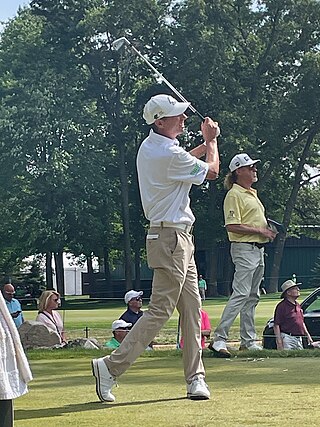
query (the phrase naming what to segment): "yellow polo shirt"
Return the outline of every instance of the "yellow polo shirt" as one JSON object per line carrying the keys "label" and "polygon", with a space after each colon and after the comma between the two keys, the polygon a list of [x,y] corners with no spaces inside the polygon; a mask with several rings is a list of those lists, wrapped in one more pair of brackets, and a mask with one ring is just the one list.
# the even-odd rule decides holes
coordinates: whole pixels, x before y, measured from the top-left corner
{"label": "yellow polo shirt", "polygon": [[[263,205],[257,196],[257,192],[254,188],[246,189],[235,183],[226,195],[224,202],[224,209],[225,225],[234,224],[241,224],[259,228],[263,227],[267,229],[267,222],[265,216],[265,210]],[[231,242],[250,242],[265,243],[269,240],[259,234],[244,234],[228,232],[228,237]]]}

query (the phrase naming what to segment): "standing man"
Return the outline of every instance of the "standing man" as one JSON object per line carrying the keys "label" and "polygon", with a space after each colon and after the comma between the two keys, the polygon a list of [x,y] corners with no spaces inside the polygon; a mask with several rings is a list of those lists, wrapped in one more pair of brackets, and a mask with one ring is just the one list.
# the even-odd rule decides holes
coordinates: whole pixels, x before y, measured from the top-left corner
{"label": "standing man", "polygon": [[205,280],[204,280],[202,275],[199,275],[198,287],[199,289],[200,296],[202,301],[205,301],[205,294],[207,289],[207,285]]}
{"label": "standing man", "polygon": [[17,328],[24,322],[21,305],[19,301],[18,300],[14,298],[15,293],[15,289],[13,285],[11,284],[5,284],[3,288],[3,295],[8,309],[10,313]]}
{"label": "standing man", "polygon": [[309,345],[312,345],[313,341],[305,324],[303,312],[300,305],[297,301],[300,295],[300,289],[299,287],[300,283],[296,283],[292,280],[288,280],[281,285],[282,292],[281,297],[283,299],[276,307],[274,315],[274,331],[276,339],[277,349],[280,350],[286,349],[287,350],[303,350],[302,336],[306,336]]}
{"label": "standing man", "polygon": [[[207,117],[201,125],[202,134],[205,142],[189,152],[180,147],[176,137],[184,132],[185,112],[191,103],[179,102],[169,95],[158,95],[151,98],[144,107],[143,117],[152,128],[147,138],[142,142],[137,157],[137,167],[141,199],[145,215],[150,222],[150,226],[146,239],[148,266],[154,270],[152,290],[149,306],[118,348],[108,357],[92,360],[93,373],[96,379],[96,390],[100,401],[114,401],[115,398],[111,392],[115,379],[126,371],[154,338],[171,315],[176,306],[181,317],[181,325],[185,346],[183,353],[184,374],[187,385],[187,397],[196,400],[209,399],[210,393],[204,379],[205,373],[202,361],[201,336],[201,318],[200,314],[201,304],[198,288],[192,231],[195,218],[190,208],[189,192],[193,184],[200,185],[206,179],[216,179],[219,171],[219,158],[217,142],[219,128],[217,123]],[[198,160],[206,154],[206,161]]]}
{"label": "standing man", "polygon": [[264,274],[264,247],[266,243],[273,240],[277,234],[268,228],[265,213],[264,207],[258,197],[256,191],[250,186],[258,180],[256,164],[261,160],[252,160],[245,152],[234,156],[229,165],[230,172],[226,175],[225,187],[229,190],[224,200],[224,210],[225,224],[231,244],[231,256],[235,267],[235,271],[232,286],[232,294],[224,310],[219,324],[214,332],[214,340],[208,347],[222,357],[231,357],[226,345],[229,330],[238,314],[240,313],[240,332],[241,342],[240,349],[261,350],[260,346],[255,343],[256,335],[254,322],[255,308],[260,298],[259,287]]}

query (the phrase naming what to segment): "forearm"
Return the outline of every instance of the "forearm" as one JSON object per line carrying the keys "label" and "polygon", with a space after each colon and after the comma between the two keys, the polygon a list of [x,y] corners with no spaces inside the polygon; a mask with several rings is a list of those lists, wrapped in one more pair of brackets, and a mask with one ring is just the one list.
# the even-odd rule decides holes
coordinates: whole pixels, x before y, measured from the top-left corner
{"label": "forearm", "polygon": [[238,234],[253,235],[258,235],[264,237],[268,239],[273,240],[274,236],[274,234],[270,229],[262,227],[254,227],[249,225],[243,224],[227,224],[226,227],[227,231],[230,232]]}
{"label": "forearm", "polygon": [[201,158],[202,157],[206,154],[207,150],[207,148],[205,143],[203,143],[189,151],[190,154],[197,158]]}
{"label": "forearm", "polygon": [[282,350],[283,348],[283,341],[281,337],[280,325],[274,324],[274,331],[277,347],[278,350]]}
{"label": "forearm", "polygon": [[207,147],[206,156],[206,162],[209,166],[206,178],[209,180],[213,180],[217,178],[219,173],[220,163],[219,153],[218,146],[217,138],[214,138],[213,140],[206,142]]}
{"label": "forearm", "polygon": [[304,330],[307,337],[308,343],[312,343],[313,341],[313,340],[305,324],[304,325]]}

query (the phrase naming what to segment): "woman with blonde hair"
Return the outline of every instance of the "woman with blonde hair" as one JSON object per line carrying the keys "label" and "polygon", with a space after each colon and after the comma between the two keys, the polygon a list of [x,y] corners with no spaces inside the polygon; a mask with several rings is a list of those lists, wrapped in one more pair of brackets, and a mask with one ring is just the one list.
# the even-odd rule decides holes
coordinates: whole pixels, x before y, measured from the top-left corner
{"label": "woman with blonde hair", "polygon": [[59,335],[61,344],[67,343],[66,337],[65,335],[63,322],[61,317],[57,310],[59,306],[60,302],[60,294],[53,290],[47,290],[43,291],[39,299],[39,308],[38,315],[36,321],[40,322],[47,326],[50,329],[54,331]]}

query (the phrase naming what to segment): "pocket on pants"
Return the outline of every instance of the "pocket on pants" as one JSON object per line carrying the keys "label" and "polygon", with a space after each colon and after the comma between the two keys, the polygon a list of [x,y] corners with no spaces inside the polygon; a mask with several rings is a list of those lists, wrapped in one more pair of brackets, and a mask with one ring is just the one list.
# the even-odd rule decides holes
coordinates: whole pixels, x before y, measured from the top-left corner
{"label": "pocket on pants", "polygon": [[179,236],[175,230],[165,231],[166,232],[161,231],[158,238],[150,238],[150,233],[147,237],[146,242],[147,260],[149,268],[159,268],[166,267],[172,264],[173,255],[176,250],[178,246],[178,242]]}

